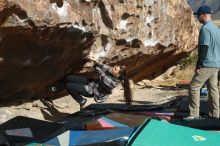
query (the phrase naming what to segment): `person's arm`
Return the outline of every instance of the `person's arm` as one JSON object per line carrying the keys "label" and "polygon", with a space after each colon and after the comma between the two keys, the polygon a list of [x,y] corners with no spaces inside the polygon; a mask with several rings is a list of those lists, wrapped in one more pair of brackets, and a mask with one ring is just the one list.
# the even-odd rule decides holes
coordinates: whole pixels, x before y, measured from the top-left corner
{"label": "person's arm", "polygon": [[94,67],[98,74],[103,76],[104,75],[107,73],[110,73],[111,71],[111,67],[104,64],[95,63],[94,66]]}
{"label": "person's arm", "polygon": [[209,47],[211,34],[210,33],[207,29],[203,27],[200,31],[199,37],[198,50],[198,60],[196,66],[195,72],[198,73],[200,73],[200,69],[202,66],[202,64],[207,54],[208,49]]}
{"label": "person's arm", "polygon": [[104,64],[101,64],[96,61],[95,56],[93,53],[89,53],[91,54],[88,56],[88,58],[91,62],[92,60],[94,64],[94,68],[99,75],[105,75],[105,73],[111,73],[111,67]]}
{"label": "person's arm", "polygon": [[200,47],[198,51],[198,58],[196,66],[196,69],[200,69],[202,66],[202,62],[207,53],[208,49],[208,46],[206,45],[200,45]]}
{"label": "person's arm", "polygon": [[97,64],[95,65],[95,69],[97,72],[99,77],[105,85],[111,89],[113,89],[118,83],[109,76],[109,73],[111,73],[111,67],[104,64]]}

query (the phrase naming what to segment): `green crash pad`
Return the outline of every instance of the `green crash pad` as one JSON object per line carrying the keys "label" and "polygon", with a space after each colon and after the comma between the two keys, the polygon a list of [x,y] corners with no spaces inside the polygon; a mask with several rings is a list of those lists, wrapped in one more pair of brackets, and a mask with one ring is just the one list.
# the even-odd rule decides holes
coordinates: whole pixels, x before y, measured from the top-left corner
{"label": "green crash pad", "polygon": [[129,140],[127,144],[127,146],[215,146],[220,145],[220,133],[217,132],[205,131],[191,128],[172,124],[160,121],[147,119],[134,133],[133,133]]}

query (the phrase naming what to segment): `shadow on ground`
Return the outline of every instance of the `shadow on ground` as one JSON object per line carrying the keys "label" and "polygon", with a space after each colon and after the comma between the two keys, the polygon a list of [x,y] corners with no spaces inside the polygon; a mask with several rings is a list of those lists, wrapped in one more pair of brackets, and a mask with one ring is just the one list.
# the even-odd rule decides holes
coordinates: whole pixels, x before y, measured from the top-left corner
{"label": "shadow on ground", "polygon": [[[90,111],[96,110],[101,112],[102,111],[108,110],[117,111],[147,111],[145,110],[152,111],[156,111],[164,109],[168,107],[175,107],[179,105],[177,104],[187,96],[176,96],[174,97],[168,101],[162,104],[156,104],[152,102],[144,101],[134,101],[133,100],[132,105],[127,105],[123,103],[99,103],[91,104],[86,107],[79,112],[83,112],[84,111],[86,113]],[[67,117],[72,114],[67,113],[63,113],[57,110],[52,102],[48,100],[47,101],[43,100],[40,101],[44,104],[45,108],[46,107],[45,109],[41,109],[41,111],[46,121],[47,120],[52,121],[56,121],[65,117]]]}
{"label": "shadow on ground", "polygon": [[[108,103],[90,104],[90,105],[85,108],[87,109],[98,109],[102,110],[106,109],[115,110],[123,111],[140,110],[147,110],[145,109],[152,110],[158,110],[172,106],[174,106],[172,107],[179,105],[176,103],[179,103],[188,96],[181,95],[180,96],[176,96],[172,98],[168,101],[164,103],[160,104],[156,104],[152,102],[144,101],[133,101],[131,106],[128,105],[119,103]],[[123,103],[123,100],[122,101]]]}
{"label": "shadow on ground", "polygon": [[41,111],[43,115],[45,120],[52,121],[57,121],[59,119],[67,116],[71,114],[67,113],[63,113],[57,110],[52,102],[48,100],[49,101],[42,100],[41,101],[46,108],[45,109],[41,109]]}
{"label": "shadow on ground", "polygon": [[188,89],[188,86],[184,87],[168,86],[160,85],[156,87],[147,85],[142,87],[139,89],[143,89],[148,88],[148,89],[155,88],[162,90],[171,90],[176,91],[186,89]]}

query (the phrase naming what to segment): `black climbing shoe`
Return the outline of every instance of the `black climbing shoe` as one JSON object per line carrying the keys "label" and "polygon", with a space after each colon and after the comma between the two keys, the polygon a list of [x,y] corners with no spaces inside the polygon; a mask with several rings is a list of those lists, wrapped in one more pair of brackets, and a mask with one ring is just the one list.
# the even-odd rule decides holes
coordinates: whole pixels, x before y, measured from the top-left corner
{"label": "black climbing shoe", "polygon": [[54,86],[52,85],[48,87],[48,89],[50,92],[57,93],[58,91],[58,89]]}
{"label": "black climbing shoe", "polygon": [[80,109],[83,109],[84,108],[87,101],[87,99],[83,99],[79,104],[80,104]]}
{"label": "black climbing shoe", "polygon": [[95,96],[94,99],[96,103],[102,103],[106,101],[107,101],[107,99],[109,95],[105,95],[104,97],[100,98],[99,98]]}

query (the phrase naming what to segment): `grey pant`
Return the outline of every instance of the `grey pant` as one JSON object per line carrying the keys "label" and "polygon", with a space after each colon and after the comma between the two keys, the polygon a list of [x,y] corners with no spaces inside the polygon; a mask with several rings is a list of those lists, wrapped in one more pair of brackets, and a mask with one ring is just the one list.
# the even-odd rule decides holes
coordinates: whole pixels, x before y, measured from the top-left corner
{"label": "grey pant", "polygon": [[79,103],[81,103],[82,102],[84,98],[82,96],[88,97],[92,97],[94,96],[90,94],[86,91],[85,86],[86,85],[89,83],[86,78],[78,76],[68,75],[70,76],[67,76],[65,81],[66,87],[66,89],[71,96]]}
{"label": "grey pant", "polygon": [[218,85],[218,68],[201,68],[201,74],[195,74],[192,79],[189,90],[189,104],[190,116],[198,117],[199,116],[200,100],[200,89],[206,81],[208,90],[209,96],[209,107],[210,111],[209,112],[209,116],[212,117],[219,118],[219,93],[217,83]]}

